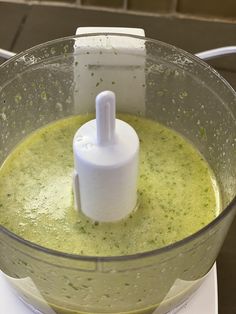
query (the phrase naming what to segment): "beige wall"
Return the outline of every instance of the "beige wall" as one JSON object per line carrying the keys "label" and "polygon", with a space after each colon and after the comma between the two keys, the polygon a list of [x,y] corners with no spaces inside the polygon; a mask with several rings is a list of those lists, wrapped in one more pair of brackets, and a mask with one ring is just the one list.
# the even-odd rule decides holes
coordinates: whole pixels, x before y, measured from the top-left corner
{"label": "beige wall", "polygon": [[[105,8],[116,9],[128,11],[148,12],[154,14],[162,13],[176,15],[174,14],[189,15],[199,17],[225,19],[236,20],[236,0],[169,0],[46,0],[46,2],[54,2],[66,3],[81,6],[99,6]],[[34,0],[14,0],[17,2],[25,2],[29,3]]]}

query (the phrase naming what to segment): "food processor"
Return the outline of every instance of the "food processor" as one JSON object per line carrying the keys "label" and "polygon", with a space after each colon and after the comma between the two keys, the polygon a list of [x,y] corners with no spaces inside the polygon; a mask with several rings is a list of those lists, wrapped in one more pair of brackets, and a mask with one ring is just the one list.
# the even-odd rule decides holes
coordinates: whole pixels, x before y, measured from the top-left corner
{"label": "food processor", "polygon": [[[32,48],[13,57],[0,67],[0,129],[0,162],[2,163],[11,151],[23,138],[37,129],[53,121],[78,114],[94,113],[94,98],[101,92],[108,89],[116,94],[116,111],[145,117],[159,122],[183,135],[201,152],[214,172],[221,191],[222,210],[214,220],[197,232],[179,241],[156,250],[125,256],[106,256],[102,257],[67,254],[43,247],[28,241],[7,230],[4,226],[0,226],[0,267],[5,284],[10,286],[22,300],[38,313],[80,314],[85,313],[147,313],[164,314],[172,311],[184,313],[187,299],[190,305],[201,289],[205,295],[209,292],[209,287],[213,287],[211,295],[216,302],[216,285],[215,268],[212,268],[235,214],[236,202],[236,119],[232,110],[236,103],[236,94],[227,82],[212,68],[197,57],[170,45],[135,34],[113,33],[81,33],[79,35],[55,40]],[[214,302],[214,310],[216,314],[217,306]]]}

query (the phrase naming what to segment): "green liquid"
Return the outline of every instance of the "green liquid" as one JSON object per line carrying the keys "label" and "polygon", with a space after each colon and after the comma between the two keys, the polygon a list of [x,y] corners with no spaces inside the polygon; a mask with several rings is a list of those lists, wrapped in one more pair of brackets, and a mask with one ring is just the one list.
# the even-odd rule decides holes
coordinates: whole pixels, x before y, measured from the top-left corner
{"label": "green liquid", "polygon": [[9,156],[0,169],[0,223],[10,230],[23,238],[48,248],[68,253],[87,255],[105,256],[124,255],[147,251],[159,248],[180,240],[196,232],[215,218],[219,212],[219,193],[214,175],[205,160],[194,147],[177,133],[156,122],[138,117],[126,115],[118,116],[135,128],[140,140],[140,165],[138,191],[139,197],[138,208],[127,218],[115,223],[98,223],[94,222],[75,210],[72,189],[73,158],[72,139],[77,129],[84,123],[92,118],[92,116],[78,116],[55,122],[33,133],[21,143],[17,147]]}

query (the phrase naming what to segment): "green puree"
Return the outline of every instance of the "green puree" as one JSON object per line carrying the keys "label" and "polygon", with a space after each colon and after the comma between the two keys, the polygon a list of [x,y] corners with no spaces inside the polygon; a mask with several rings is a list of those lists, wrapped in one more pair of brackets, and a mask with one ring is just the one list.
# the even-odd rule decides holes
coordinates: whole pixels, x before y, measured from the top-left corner
{"label": "green puree", "polygon": [[147,119],[126,115],[118,116],[134,127],[140,139],[140,174],[138,188],[139,200],[137,210],[125,219],[116,223],[102,223],[94,222],[75,210],[72,189],[73,158],[72,145],[72,139],[77,129],[84,123],[93,117],[87,115],[73,117],[58,121],[38,130],[27,138],[13,151],[0,169],[0,223],[13,232],[22,237],[45,247],[64,252],[88,255],[104,255],[108,256],[130,254],[155,249],[170,244],[194,233],[215,218],[219,211],[219,193],[214,176],[207,163],[195,148],[178,134],[158,123]]}

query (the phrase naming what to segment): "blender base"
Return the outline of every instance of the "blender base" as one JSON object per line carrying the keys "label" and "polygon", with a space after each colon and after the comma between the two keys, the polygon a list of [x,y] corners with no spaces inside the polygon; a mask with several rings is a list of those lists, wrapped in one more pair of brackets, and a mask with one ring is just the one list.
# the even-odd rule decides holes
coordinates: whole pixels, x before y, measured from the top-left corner
{"label": "blender base", "polygon": [[218,290],[217,277],[217,273],[216,262],[212,268],[209,272],[199,289],[188,299],[183,303],[175,309],[165,314],[197,314],[201,313],[214,314],[218,314]]}
{"label": "blender base", "polygon": [[[216,263],[214,265],[206,277],[200,288],[186,301],[175,309],[165,314],[196,314],[203,313],[214,314],[218,314],[218,303],[217,282],[217,278]],[[13,292],[0,271],[0,313],[17,314],[41,314],[41,312],[35,309],[31,306],[25,303],[17,296]]]}

